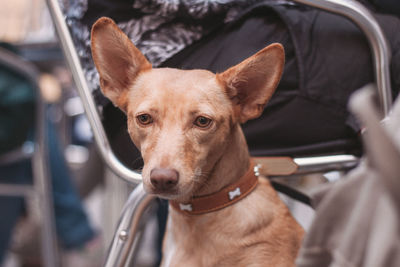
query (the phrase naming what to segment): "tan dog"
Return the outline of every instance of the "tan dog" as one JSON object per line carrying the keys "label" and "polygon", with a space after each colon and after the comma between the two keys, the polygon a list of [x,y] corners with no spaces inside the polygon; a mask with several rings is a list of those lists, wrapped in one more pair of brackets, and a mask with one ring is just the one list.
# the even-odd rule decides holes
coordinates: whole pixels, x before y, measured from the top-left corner
{"label": "tan dog", "polygon": [[272,44],[239,64],[217,75],[205,70],[180,70],[168,68],[154,68],[113,21],[107,18],[101,18],[94,25],[92,31],[92,53],[95,64],[99,72],[102,91],[113,103],[126,113],[128,120],[128,131],[134,143],[140,150],[144,160],[143,181],[146,192],[171,200],[166,235],[164,241],[162,266],[182,266],[186,267],[209,266],[292,266],[302,239],[303,230],[292,217],[267,180],[262,178],[258,179],[250,168],[251,163],[246,142],[239,124],[260,116],[266,103],[273,93],[280,79],[284,63],[284,51],[280,44]]}

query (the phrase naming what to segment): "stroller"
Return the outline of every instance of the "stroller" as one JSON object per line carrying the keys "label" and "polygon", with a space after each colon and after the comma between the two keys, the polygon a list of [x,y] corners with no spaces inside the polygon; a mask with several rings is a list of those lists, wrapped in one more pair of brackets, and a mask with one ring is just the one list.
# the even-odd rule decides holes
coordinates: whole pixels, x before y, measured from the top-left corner
{"label": "stroller", "polygon": [[[351,89],[347,88],[346,81],[331,82],[335,77],[325,77],[319,71],[321,66],[313,61],[304,61],[304,55],[309,55],[314,52],[327,53],[322,48],[329,44],[329,37],[321,43],[315,42],[313,46],[306,46],[308,39],[312,39],[314,31],[307,31],[303,28],[308,26],[297,22],[315,20],[313,26],[317,28],[319,20],[331,20],[331,24],[340,23],[342,28],[348,28],[351,33],[358,32],[355,42],[359,43],[362,36],[352,23],[326,12],[319,12],[303,5],[297,6],[288,1],[268,1],[254,6],[228,25],[202,39],[163,62],[159,66],[176,66],[184,68],[207,68],[216,72],[241,59],[230,56],[237,51],[243,52],[240,56],[252,53],[260,48],[254,45],[243,51],[243,42],[231,42],[241,33],[257,28],[259,20],[247,19],[253,17],[260,18],[266,12],[270,12],[269,20],[278,24],[277,28],[292,25],[283,36],[274,28],[270,32],[275,40],[285,43],[287,54],[286,74],[292,71],[299,74],[284,78],[277,93],[260,119],[244,125],[244,131],[248,141],[251,154],[256,157],[256,162],[260,162],[264,172],[270,176],[290,176],[312,172],[323,172],[333,170],[347,170],[356,166],[363,151],[359,136],[360,127],[352,115],[347,112],[345,103],[352,92],[370,81],[371,73],[357,73],[361,78],[351,85]],[[126,266],[134,256],[145,217],[142,216],[155,201],[153,197],[146,194],[143,190],[140,173],[132,170],[131,159],[125,159],[109,139],[114,136],[105,130],[93,96],[81,67],[81,62],[60,8],[56,0],[48,0],[48,5],[52,14],[65,54],[72,72],[94,134],[100,152],[108,166],[120,177],[133,184],[138,184],[126,203],[106,260],[105,266]],[[335,1],[297,0],[296,2],[343,15],[353,21],[365,32],[372,50],[373,59],[375,68],[370,70],[375,76],[381,106],[384,113],[388,114],[391,107],[392,94],[389,65],[389,47],[378,23],[366,8],[357,2],[341,0]],[[283,191],[305,202],[310,202],[302,194],[286,187],[280,187]],[[243,41],[258,39],[255,43],[265,43],[266,34],[252,34]],[[338,49],[355,41],[342,38]],[[342,65],[341,60],[352,56],[343,52],[343,56],[332,59]],[[361,40],[360,53],[368,52],[368,46]],[[368,56],[366,61],[357,61],[361,66],[350,66],[357,68],[370,63]],[[381,17],[381,24],[388,25],[394,21]],[[321,64],[320,53],[311,56]],[[208,58],[201,57],[206,53],[215,53]],[[293,90],[293,84],[298,84],[299,89]],[[351,38],[352,34],[338,37]],[[304,133],[297,129],[307,129]],[[236,43],[242,47],[234,47]],[[107,106],[102,110],[106,113]],[[349,72],[343,68],[343,72]]]}

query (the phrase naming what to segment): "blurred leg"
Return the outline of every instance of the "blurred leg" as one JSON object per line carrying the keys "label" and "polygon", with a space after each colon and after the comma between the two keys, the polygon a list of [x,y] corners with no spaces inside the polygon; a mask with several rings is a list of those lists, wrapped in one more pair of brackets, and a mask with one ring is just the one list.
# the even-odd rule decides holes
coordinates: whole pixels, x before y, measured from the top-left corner
{"label": "blurred leg", "polygon": [[94,231],[90,225],[86,214],[83,207],[82,202],[72,181],[69,170],[66,164],[55,128],[50,122],[48,128],[48,137],[50,173],[52,180],[56,226],[57,233],[61,243],[65,248],[69,249],[82,247],[86,242],[92,239],[95,235]]}
{"label": "blurred leg", "polygon": [[[15,225],[18,219],[23,212],[24,208],[24,199],[21,197],[12,197],[0,196],[0,209],[1,213],[0,220],[0,266],[4,259],[4,255],[6,251],[9,246],[13,231]],[[31,171],[29,161],[21,162],[0,167],[0,183],[7,183],[20,184],[29,182],[31,179]]]}

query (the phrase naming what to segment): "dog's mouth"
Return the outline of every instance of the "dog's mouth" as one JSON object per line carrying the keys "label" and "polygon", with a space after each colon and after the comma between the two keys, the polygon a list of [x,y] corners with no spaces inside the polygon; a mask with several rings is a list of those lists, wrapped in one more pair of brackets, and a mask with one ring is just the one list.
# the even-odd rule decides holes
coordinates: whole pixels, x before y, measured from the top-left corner
{"label": "dog's mouth", "polygon": [[149,194],[154,195],[160,198],[168,200],[181,201],[185,201],[190,198],[192,190],[190,185],[185,186],[180,184],[180,183],[176,185],[172,188],[165,189],[159,188],[155,188],[152,184],[148,184],[144,183],[144,187],[145,191]]}
{"label": "dog's mouth", "polygon": [[152,188],[150,191],[147,192],[150,194],[155,195],[160,198],[171,200],[176,198],[180,196],[179,191],[177,188],[175,189],[164,190]]}

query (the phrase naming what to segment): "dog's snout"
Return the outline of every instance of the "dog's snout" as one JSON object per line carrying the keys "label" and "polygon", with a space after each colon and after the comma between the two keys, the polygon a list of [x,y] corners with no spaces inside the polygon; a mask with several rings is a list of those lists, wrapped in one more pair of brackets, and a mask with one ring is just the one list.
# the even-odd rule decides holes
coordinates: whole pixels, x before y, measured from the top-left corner
{"label": "dog's snout", "polygon": [[179,174],[176,170],[172,169],[156,168],[151,171],[150,176],[150,181],[154,188],[158,190],[170,190],[174,188],[177,184],[179,180]]}

